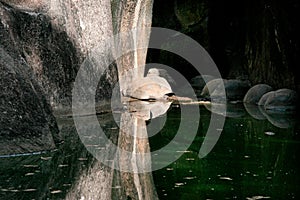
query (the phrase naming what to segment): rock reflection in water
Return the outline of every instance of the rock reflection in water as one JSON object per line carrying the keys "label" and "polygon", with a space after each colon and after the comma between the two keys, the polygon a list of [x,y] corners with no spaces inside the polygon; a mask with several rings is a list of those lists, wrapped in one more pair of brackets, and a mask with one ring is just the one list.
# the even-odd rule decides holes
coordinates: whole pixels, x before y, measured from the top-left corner
{"label": "rock reflection in water", "polygon": [[[80,136],[88,150],[97,158],[101,158],[101,161],[94,159],[88,169],[80,172],[80,176],[67,195],[67,199],[129,199],[158,199],[153,180],[151,170],[151,157],[147,131],[146,121],[164,114],[168,109],[171,103],[169,102],[160,102],[132,101],[127,104],[127,112],[121,113],[120,120],[119,135],[110,135],[106,132],[105,135],[87,135],[90,133],[100,133],[95,130],[98,126],[93,124],[90,116],[82,117],[81,118],[87,126],[82,127],[87,136]],[[104,143],[99,139],[105,137],[109,137],[111,142]],[[103,160],[108,161],[103,164]]]}
{"label": "rock reflection in water", "polygon": [[267,120],[273,125],[276,127],[285,129],[293,127],[295,122],[295,118],[294,113],[285,112],[281,111],[275,111],[267,110],[267,111],[261,106],[259,106],[251,104],[244,103],[244,106],[249,115],[254,118],[260,120]]}
{"label": "rock reflection in water", "polygon": [[277,111],[273,112],[264,110],[260,105],[259,108],[259,109],[261,113],[265,116],[270,123],[279,128],[283,128],[285,129],[293,127],[293,126],[295,122],[294,118],[293,113],[284,112],[280,111]]}
{"label": "rock reflection in water", "polygon": [[226,104],[210,103],[208,104],[204,104],[205,108],[210,111],[219,115],[220,115],[232,118],[236,118],[245,116],[246,113],[242,105],[240,104],[232,104],[230,103]]}
{"label": "rock reflection in water", "polygon": [[256,119],[260,120],[264,120],[266,119],[265,115],[262,114],[258,106],[253,104],[244,103],[244,106],[249,115]]}

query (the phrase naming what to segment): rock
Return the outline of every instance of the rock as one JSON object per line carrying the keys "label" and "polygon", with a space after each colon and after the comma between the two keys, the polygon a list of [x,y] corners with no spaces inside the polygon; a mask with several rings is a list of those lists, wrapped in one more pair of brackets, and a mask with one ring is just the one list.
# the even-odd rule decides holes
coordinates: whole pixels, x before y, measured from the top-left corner
{"label": "rock", "polygon": [[274,95],[272,94],[276,92],[272,91],[271,91],[266,93],[260,98],[260,99],[257,104],[260,106],[264,106],[264,105],[266,101],[269,97],[270,96]]}
{"label": "rock", "polygon": [[[194,90],[197,97],[200,97],[201,95],[201,93],[206,84],[207,83],[212,80],[216,78],[210,75],[200,75],[195,77],[190,80],[190,84]],[[190,92],[188,92],[188,88],[191,86],[183,86],[180,90],[181,93],[187,96],[191,96]]]}
{"label": "rock", "polygon": [[177,18],[181,25],[184,29],[189,29],[187,28],[192,27],[198,24],[203,20],[205,19],[205,15],[201,14],[207,12],[206,9],[205,3],[201,1],[195,0],[185,0],[187,1],[176,0],[175,3],[174,11]]}
{"label": "rock", "polygon": [[208,82],[207,82],[203,89],[202,88],[201,96],[208,97],[210,96],[219,85],[224,84],[225,87],[225,82],[228,82],[226,81],[228,80],[219,78],[217,79],[212,80]]}
{"label": "rock", "polygon": [[[244,96],[250,87],[249,83],[247,81],[235,80],[227,80],[229,81],[225,82],[225,87],[227,100],[231,100],[232,101],[237,100],[241,100]],[[219,85],[214,91],[212,95],[213,96],[218,96],[219,93],[221,93],[221,88]]]}
{"label": "rock", "polygon": [[15,8],[19,9],[23,11],[32,12],[36,12],[45,11],[49,9],[50,5],[49,1],[43,0],[1,0],[5,3],[6,3],[11,6]]}
{"label": "rock", "polygon": [[266,93],[272,91],[272,87],[266,84],[257,84],[249,89],[245,96],[243,100],[244,103],[258,104],[259,101],[262,96]]}
{"label": "rock", "polygon": [[203,87],[204,88],[206,84],[207,83],[212,80],[216,78],[210,75],[200,75],[198,76],[197,76],[191,79],[191,86],[195,89],[202,91]]}
{"label": "rock", "polygon": [[0,98],[0,155],[22,154],[32,152],[38,152],[56,148],[55,143],[59,142],[58,131],[54,116],[52,115],[50,105],[46,100],[40,87],[37,82],[33,78],[33,73],[30,69],[17,53],[19,51],[13,50],[13,45],[7,47],[9,52],[11,53],[11,57],[2,47],[0,42],[0,85],[1,89]]}
{"label": "rock", "polygon": [[222,79],[216,79],[209,81],[203,89],[201,95],[201,96],[208,97],[215,100],[220,100],[225,98],[225,94],[223,92],[222,84],[224,84],[224,86],[226,94],[226,100],[229,101],[241,100],[243,98],[247,91],[250,87],[248,81],[244,81],[232,79],[228,80]]}
{"label": "rock", "polygon": [[127,90],[126,95],[127,96],[137,99],[144,100],[153,100],[166,99],[167,95],[173,93],[171,87],[167,81],[163,78],[159,76],[159,72],[157,68],[154,68],[150,69],[146,77],[133,81],[132,86]]}
{"label": "rock", "polygon": [[[101,44],[101,41],[107,41],[112,35],[112,25],[108,25],[109,18],[107,17],[94,18],[93,10],[102,16],[111,13],[105,10],[111,9],[103,7],[104,2],[90,1],[87,5],[83,1],[69,2],[51,1],[51,9],[47,12],[38,12],[44,3],[50,5],[50,1],[38,0],[35,1],[19,0],[13,1],[4,1],[8,4],[0,3],[0,13],[1,19],[0,28],[1,44],[4,46],[8,45],[15,44],[15,51],[18,51],[23,59],[31,69],[34,77],[44,93],[46,98],[50,103],[56,114],[63,113],[71,115],[72,93],[74,82],[78,74],[78,70],[92,53],[92,49]],[[85,81],[92,81],[98,79],[97,73],[102,74],[97,88],[95,100],[98,105],[111,96],[111,91],[112,87],[117,81],[117,72],[116,65],[111,65],[107,68],[107,64],[102,63],[112,63],[97,56],[95,62],[97,62],[97,68],[86,67],[86,72]],[[85,88],[81,88],[83,97],[90,95],[89,91]],[[94,24],[100,24],[100,20],[102,24],[106,24],[95,30]],[[113,60],[108,52],[104,59]],[[58,13],[58,15],[54,14],[54,10],[61,13],[64,10],[67,14]],[[92,11],[87,14],[86,9]],[[110,6],[110,1],[105,3]]]}
{"label": "rock", "polygon": [[265,110],[266,110],[287,111],[296,109],[297,101],[298,97],[296,92],[290,89],[280,89],[268,94],[268,93],[261,98],[264,98],[260,100],[258,104],[263,105]]}

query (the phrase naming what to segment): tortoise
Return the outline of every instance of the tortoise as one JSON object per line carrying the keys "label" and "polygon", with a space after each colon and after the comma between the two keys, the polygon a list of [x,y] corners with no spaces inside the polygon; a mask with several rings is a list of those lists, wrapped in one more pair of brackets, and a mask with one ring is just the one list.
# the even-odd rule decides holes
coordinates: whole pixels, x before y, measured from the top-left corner
{"label": "tortoise", "polygon": [[161,77],[159,73],[159,70],[155,68],[151,68],[148,72],[146,77],[139,79],[133,81],[130,88],[127,90],[126,95],[134,99],[151,101],[159,100],[163,100],[167,99],[167,97],[174,95],[174,94],[170,85],[165,78]]}

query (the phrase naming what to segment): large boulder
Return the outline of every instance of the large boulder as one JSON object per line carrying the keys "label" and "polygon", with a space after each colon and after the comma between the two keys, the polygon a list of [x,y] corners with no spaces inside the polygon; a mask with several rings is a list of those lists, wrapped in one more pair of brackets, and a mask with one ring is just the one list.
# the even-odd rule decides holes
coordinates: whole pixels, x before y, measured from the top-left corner
{"label": "large boulder", "polygon": [[263,95],[259,102],[259,105],[263,105],[265,110],[285,111],[294,110],[296,109],[297,101],[298,97],[297,93],[293,90],[289,89],[280,89],[273,92],[265,93],[267,94]]}
{"label": "large boulder", "polygon": [[[224,79],[215,79],[213,80],[208,82],[202,91],[201,96],[205,97],[209,97],[212,99],[217,100],[224,99],[225,97],[224,90],[223,90],[225,87],[226,96],[226,100],[229,101],[242,100],[244,96],[250,87],[250,85],[248,81],[237,80],[233,79],[228,80]],[[224,87],[223,89],[223,85],[224,83]]]}
{"label": "large boulder", "polygon": [[257,84],[249,89],[245,96],[243,100],[244,103],[257,104],[262,96],[266,93],[272,91],[272,87],[266,84]]}
{"label": "large boulder", "polygon": [[212,80],[206,83],[206,84],[202,90],[201,95],[201,96],[206,97],[212,96],[211,95],[218,86],[224,84],[224,88],[225,87],[225,83],[228,81],[225,79],[218,78],[213,80]]}
{"label": "large boulder", "polygon": [[197,76],[191,79],[191,86],[196,89],[202,90],[205,87],[206,83],[207,83],[212,80],[216,78],[215,77],[210,75],[200,75],[198,76]]}
{"label": "large boulder", "polygon": [[275,91],[271,91],[269,92],[268,92],[263,95],[262,96],[260,99],[257,104],[260,106],[264,106],[266,101],[267,101],[267,99],[275,93]]}

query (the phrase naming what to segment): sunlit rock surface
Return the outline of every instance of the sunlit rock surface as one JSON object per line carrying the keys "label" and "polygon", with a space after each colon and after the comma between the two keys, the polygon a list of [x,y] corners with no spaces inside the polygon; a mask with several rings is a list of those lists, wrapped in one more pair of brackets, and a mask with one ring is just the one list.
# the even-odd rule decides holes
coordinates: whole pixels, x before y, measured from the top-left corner
{"label": "sunlit rock surface", "polygon": [[51,2],[44,0],[3,0],[1,1],[15,8],[19,9],[23,11],[36,12],[40,11],[44,11],[48,9],[49,9],[49,3]]}

